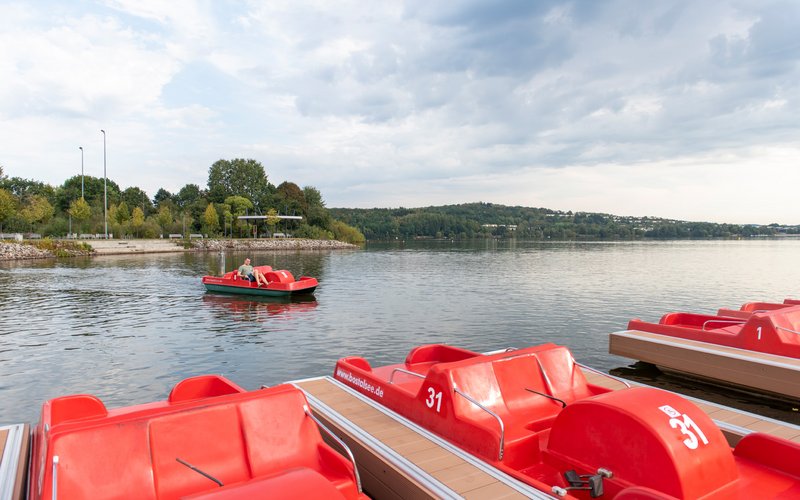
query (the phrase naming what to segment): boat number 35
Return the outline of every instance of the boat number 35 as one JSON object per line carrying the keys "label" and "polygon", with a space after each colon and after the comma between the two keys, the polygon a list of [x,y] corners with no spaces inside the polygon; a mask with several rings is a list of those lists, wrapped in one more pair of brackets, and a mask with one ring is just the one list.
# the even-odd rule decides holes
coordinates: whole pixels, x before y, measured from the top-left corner
{"label": "boat number 35", "polygon": [[428,396],[425,402],[428,407],[432,409],[435,407],[435,412],[440,412],[442,396],[442,391],[436,392],[433,387],[428,387]]}
{"label": "boat number 35", "polygon": [[691,450],[697,449],[700,441],[705,445],[708,445],[708,440],[702,431],[693,421],[688,415],[680,413],[669,405],[665,405],[658,408],[663,412],[670,417],[669,422],[671,428],[680,430],[681,434],[687,436],[683,441],[684,445]]}

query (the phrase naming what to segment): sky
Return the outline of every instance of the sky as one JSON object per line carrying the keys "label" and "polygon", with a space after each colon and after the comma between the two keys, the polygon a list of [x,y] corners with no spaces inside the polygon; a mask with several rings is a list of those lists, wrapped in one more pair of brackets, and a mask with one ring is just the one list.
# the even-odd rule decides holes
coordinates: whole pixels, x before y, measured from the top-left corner
{"label": "sky", "polygon": [[59,185],[81,171],[81,145],[86,175],[103,177],[103,134],[106,130],[106,172],[121,187],[139,186],[152,197],[160,187],[174,193],[188,183],[206,187],[210,165],[219,159],[252,158],[262,163],[272,184],[288,181],[320,189],[328,207],[411,207],[476,202],[712,222],[800,224],[800,1],[674,1],[390,0],[205,1],[201,0],[0,1],[0,162],[5,174]]}

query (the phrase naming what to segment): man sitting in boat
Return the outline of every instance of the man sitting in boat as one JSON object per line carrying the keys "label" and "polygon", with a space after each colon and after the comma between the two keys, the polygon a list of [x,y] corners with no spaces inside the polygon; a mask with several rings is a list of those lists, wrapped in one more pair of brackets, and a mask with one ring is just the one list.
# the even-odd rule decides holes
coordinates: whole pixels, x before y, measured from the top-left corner
{"label": "man sitting in boat", "polygon": [[263,282],[263,286],[267,286],[269,282],[263,274],[259,270],[254,268],[251,264],[250,258],[246,258],[243,265],[238,268],[238,274],[240,278],[248,280],[252,282],[256,282],[260,287]]}

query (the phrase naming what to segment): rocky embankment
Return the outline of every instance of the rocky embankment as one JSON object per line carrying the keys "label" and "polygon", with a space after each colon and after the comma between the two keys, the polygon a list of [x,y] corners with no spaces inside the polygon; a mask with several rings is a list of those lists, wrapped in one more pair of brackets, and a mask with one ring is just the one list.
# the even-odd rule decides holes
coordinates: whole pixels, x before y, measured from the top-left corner
{"label": "rocky embankment", "polygon": [[0,242],[0,261],[7,260],[16,260],[33,259],[50,258],[55,256],[52,252],[46,251],[27,244],[11,243]]}
{"label": "rocky embankment", "polygon": [[0,242],[0,261],[51,258],[58,256],[95,255],[175,252],[243,250],[286,250],[290,251],[303,250],[357,249],[358,246],[338,241],[294,239],[224,239],[220,240],[208,239],[206,240],[191,240],[191,248],[180,247],[180,242],[165,240],[103,240],[85,242],[90,246],[94,245],[94,249],[82,248],[57,248],[55,252],[38,248],[31,243]]}
{"label": "rocky embankment", "polygon": [[316,250],[339,249],[354,249],[359,247],[355,245],[338,241],[328,240],[320,240],[292,239],[289,238],[285,239],[227,239],[217,240],[213,239],[203,240],[192,240],[193,250],[206,251],[241,250],[251,249],[256,250]]}

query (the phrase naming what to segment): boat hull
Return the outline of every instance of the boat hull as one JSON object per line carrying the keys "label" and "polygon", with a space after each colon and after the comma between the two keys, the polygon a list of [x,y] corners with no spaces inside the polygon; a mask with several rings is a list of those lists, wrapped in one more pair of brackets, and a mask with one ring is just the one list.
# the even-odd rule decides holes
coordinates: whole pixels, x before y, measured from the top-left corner
{"label": "boat hull", "polygon": [[294,290],[272,289],[268,287],[251,287],[235,286],[220,284],[204,283],[206,290],[210,292],[243,295],[269,297],[286,297],[304,295],[312,295],[316,289],[316,285]]}
{"label": "boat hull", "polygon": [[237,271],[228,272],[222,277],[208,276],[202,277],[202,282],[208,292],[267,297],[287,297],[313,294],[318,285],[318,281],[313,277],[303,276],[296,280],[290,271],[284,270],[274,270],[269,266],[260,266],[255,268],[267,279],[268,285],[264,286],[238,277]]}

